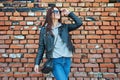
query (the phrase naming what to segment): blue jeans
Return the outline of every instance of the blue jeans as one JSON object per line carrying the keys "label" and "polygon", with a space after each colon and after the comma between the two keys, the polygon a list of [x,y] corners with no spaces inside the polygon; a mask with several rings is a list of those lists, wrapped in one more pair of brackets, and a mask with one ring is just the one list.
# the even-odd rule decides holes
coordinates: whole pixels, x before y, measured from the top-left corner
{"label": "blue jeans", "polygon": [[56,79],[57,80],[68,80],[69,75],[70,71],[71,63],[71,58],[69,57],[62,57],[58,58],[53,58],[53,66],[54,64],[53,69],[53,74]]}

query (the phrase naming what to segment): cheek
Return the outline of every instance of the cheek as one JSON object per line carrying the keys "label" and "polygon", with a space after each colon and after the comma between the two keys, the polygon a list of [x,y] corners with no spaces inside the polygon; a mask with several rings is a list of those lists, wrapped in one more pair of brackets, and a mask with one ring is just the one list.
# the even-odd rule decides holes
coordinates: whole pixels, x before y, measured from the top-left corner
{"label": "cheek", "polygon": [[54,16],[56,15],[52,14],[52,18],[56,17]]}

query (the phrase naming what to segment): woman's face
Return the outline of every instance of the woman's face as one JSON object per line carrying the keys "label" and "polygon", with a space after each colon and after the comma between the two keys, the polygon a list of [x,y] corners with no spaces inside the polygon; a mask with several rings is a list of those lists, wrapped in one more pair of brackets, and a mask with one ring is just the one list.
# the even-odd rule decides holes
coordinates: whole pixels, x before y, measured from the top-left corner
{"label": "woman's face", "polygon": [[52,11],[52,19],[58,19],[56,20],[60,19],[60,11],[56,8],[55,7]]}

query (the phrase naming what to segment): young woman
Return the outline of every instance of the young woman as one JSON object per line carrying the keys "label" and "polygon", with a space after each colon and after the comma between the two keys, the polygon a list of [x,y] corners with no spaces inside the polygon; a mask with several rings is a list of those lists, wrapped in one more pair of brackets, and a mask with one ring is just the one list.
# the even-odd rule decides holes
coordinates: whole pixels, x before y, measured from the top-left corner
{"label": "young woman", "polygon": [[[41,27],[40,35],[39,44],[38,53],[36,57],[34,70],[36,71],[34,72],[39,72],[39,65],[42,59],[44,51],[46,51],[46,58],[52,58],[53,60],[53,72],[52,72],[54,76],[56,79],[57,80],[68,80],[68,78],[70,71],[71,61],[72,53],[74,52],[74,48],[71,42],[70,35],[69,37],[69,32],[74,30],[78,28],[82,25],[82,20],[77,17],[74,13],[67,10],[68,9],[59,10],[59,8],[55,7],[50,7],[52,8],[48,9],[45,22],[42,28]],[[75,23],[73,24],[65,24],[61,23],[61,14],[62,14],[71,18],[72,18]],[[54,43],[55,45],[53,48]]]}

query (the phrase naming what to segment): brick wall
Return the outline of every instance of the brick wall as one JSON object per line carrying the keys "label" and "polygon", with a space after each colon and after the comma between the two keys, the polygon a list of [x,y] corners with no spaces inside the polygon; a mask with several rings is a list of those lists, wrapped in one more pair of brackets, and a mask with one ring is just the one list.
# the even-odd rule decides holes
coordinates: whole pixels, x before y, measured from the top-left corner
{"label": "brick wall", "polygon": [[[70,77],[70,80],[120,80],[120,26],[120,3],[109,3],[109,0],[35,0],[37,1],[31,0],[26,1],[24,0],[7,0],[3,1],[3,0],[0,3],[0,80],[52,80],[52,78],[43,77],[47,75],[45,75],[41,73],[35,73],[33,69],[34,67],[34,60],[38,49],[39,35],[39,22],[43,22],[45,17],[46,12],[45,11],[48,6],[48,3],[55,3],[58,7],[63,8],[68,8],[83,19],[83,26],[78,29],[77,30],[70,33],[74,44],[76,49],[75,52],[76,54],[73,55]],[[68,21],[68,17],[62,17],[63,23],[72,23],[72,21]],[[94,21],[87,21],[87,17],[91,17],[90,16],[96,20]]]}

